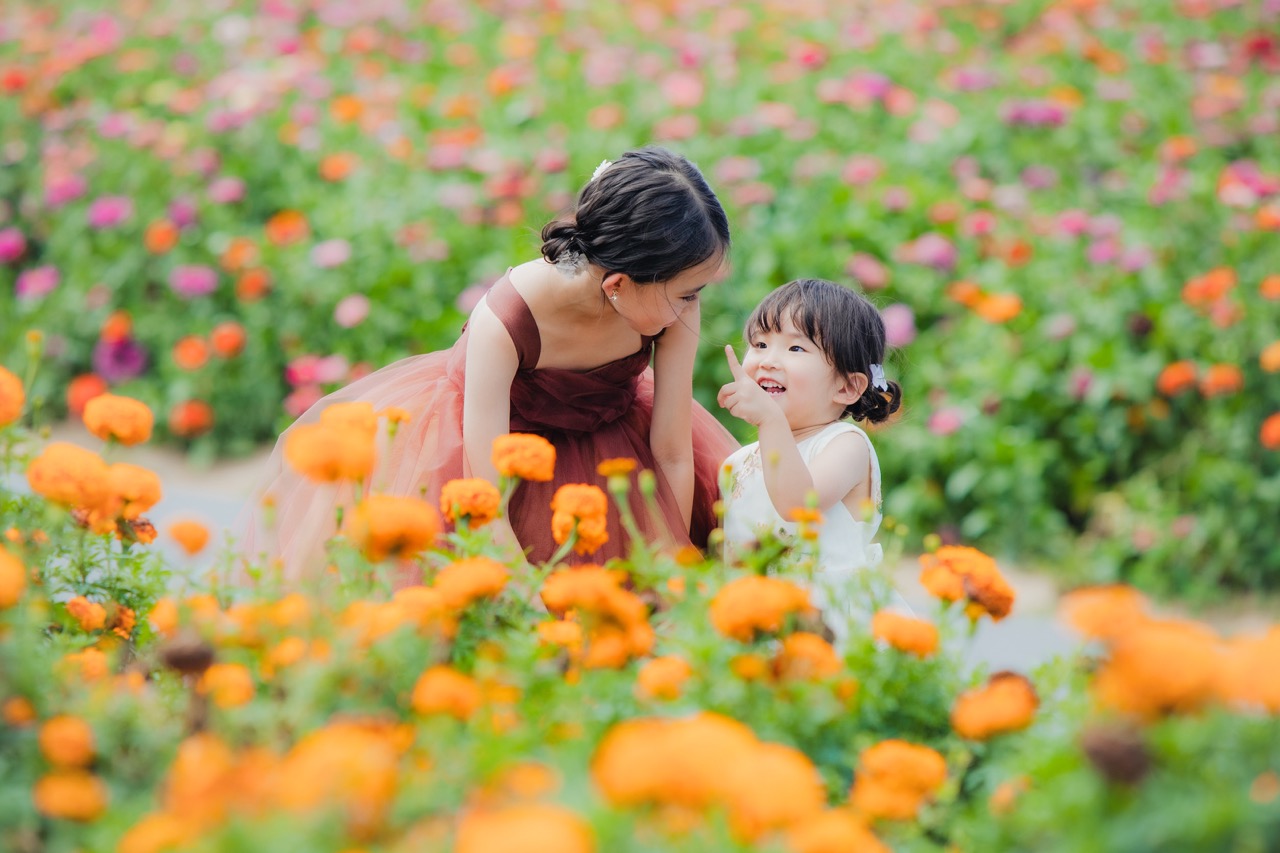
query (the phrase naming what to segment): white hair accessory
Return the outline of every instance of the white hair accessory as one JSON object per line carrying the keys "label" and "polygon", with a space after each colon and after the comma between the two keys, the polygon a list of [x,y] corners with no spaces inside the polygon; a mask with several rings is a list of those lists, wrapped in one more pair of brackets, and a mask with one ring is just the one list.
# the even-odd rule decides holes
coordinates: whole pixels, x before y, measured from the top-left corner
{"label": "white hair accessory", "polygon": [[873,362],[870,366],[871,383],[873,388],[880,391],[888,391],[888,386],[882,364]]}
{"label": "white hair accessory", "polygon": [[590,180],[593,181],[599,177],[608,167],[612,165],[612,161],[605,159],[597,166],[592,175]]}

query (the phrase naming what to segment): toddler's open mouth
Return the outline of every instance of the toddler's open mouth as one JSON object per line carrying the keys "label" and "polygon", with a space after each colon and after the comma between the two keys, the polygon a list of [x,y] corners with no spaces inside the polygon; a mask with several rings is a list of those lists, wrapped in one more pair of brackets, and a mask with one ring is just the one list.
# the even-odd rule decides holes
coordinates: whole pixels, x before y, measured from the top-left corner
{"label": "toddler's open mouth", "polygon": [[759,386],[768,393],[774,395],[779,395],[786,392],[786,387],[773,380],[765,378],[758,381]]}

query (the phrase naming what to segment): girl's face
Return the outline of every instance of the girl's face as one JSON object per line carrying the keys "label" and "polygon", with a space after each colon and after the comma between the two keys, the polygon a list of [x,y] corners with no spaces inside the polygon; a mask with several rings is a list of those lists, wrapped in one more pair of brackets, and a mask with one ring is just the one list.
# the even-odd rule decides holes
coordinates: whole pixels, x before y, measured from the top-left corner
{"label": "girl's face", "polygon": [[713,257],[695,267],[685,270],[669,281],[649,284],[636,284],[624,276],[606,276],[603,288],[611,306],[635,331],[645,336],[654,336],[695,312],[699,304],[700,292],[709,284],[722,278],[726,267],[721,257]]}
{"label": "girl's face", "polygon": [[793,432],[808,428],[825,426],[838,420],[846,407],[857,399],[866,384],[857,382],[860,377],[845,377],[837,373],[827,356],[819,346],[795,327],[790,318],[784,317],[777,331],[757,331],[748,341],[748,348],[741,362],[746,374],[771,396],[782,410]]}

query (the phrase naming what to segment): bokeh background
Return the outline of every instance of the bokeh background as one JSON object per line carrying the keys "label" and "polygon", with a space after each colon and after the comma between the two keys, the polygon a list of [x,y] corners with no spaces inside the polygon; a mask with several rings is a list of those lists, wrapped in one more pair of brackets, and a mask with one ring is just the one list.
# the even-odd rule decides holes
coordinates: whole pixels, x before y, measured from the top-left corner
{"label": "bokeh background", "polygon": [[252,453],[321,395],[401,356],[450,346],[482,289],[507,266],[537,255],[539,227],[564,209],[601,160],[646,143],[669,145],[700,164],[728,210],[734,230],[733,275],[707,293],[697,395],[708,406],[726,375],[720,345],[740,342],[741,320],[769,289],[798,276],[824,276],[865,290],[884,312],[893,348],[886,369],[907,393],[901,416],[874,434],[888,484],[886,509],[899,534],[918,544],[930,533],[1052,569],[1068,582],[1121,579],[1193,599],[1280,586],[1280,547],[1271,533],[1280,497],[1280,4],[1274,0],[940,2],[828,0],[632,2],[223,0],[212,2],[9,2],[0,18],[0,362],[26,375],[33,329],[44,334],[31,392],[37,423],[57,423],[105,388],[146,401],[158,414],[159,436],[206,465]]}

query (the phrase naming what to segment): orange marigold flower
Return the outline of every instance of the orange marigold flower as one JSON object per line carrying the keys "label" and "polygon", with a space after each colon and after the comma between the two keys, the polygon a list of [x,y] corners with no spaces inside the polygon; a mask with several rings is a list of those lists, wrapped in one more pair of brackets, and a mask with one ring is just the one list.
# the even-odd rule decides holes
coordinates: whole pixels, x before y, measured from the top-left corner
{"label": "orange marigold flower", "polygon": [[99,778],[82,770],[62,770],[47,774],[38,779],[33,788],[32,794],[36,810],[50,818],[87,822],[96,819],[106,809],[108,798],[107,788]]}
{"label": "orange marigold flower", "polygon": [[611,458],[602,461],[597,466],[597,473],[605,478],[625,477],[634,471],[638,466],[638,462],[633,458]]}
{"label": "orange marigold flower", "polygon": [[145,246],[148,252],[159,255],[167,253],[176,246],[180,235],[178,227],[168,220],[163,219],[151,222],[145,231],[144,240]]}
{"label": "orange marigold flower", "polygon": [[284,246],[299,242],[307,238],[311,232],[305,216],[301,212],[294,210],[284,210],[275,214],[266,222],[265,229],[267,240],[278,246]]}
{"label": "orange marigold flower", "polygon": [[557,619],[538,623],[536,629],[539,639],[543,644],[551,646],[561,646],[573,651],[577,650],[581,646],[583,639],[583,629],[579,623],[563,619]]}
{"label": "orange marigold flower", "polygon": [[399,758],[404,743],[402,729],[372,720],[345,720],[306,734],[267,776],[273,783],[261,793],[269,804],[293,812],[313,812],[322,805],[346,815],[349,825],[347,831],[357,836],[367,836],[379,831],[385,814],[396,792]]}
{"label": "orange marigold flower", "polygon": [[762,743],[730,760],[724,767],[725,781],[721,796],[728,808],[731,826],[736,836],[743,840],[755,840],[771,831],[784,830],[797,823],[818,816],[826,806],[826,795],[819,772],[804,753],[792,747],[773,743]]}
{"label": "orange marigold flower", "polygon": [[1222,661],[1216,636],[1202,625],[1187,622],[1148,620],[1116,638],[1112,645],[1110,657],[1100,668],[1093,683],[1093,690],[1099,702],[1105,707],[1150,721],[1171,713],[1196,711],[1213,698]]}
{"label": "orange marigold flower", "polygon": [[289,430],[285,439],[284,458],[294,470],[315,482],[362,481],[371,475],[376,459],[375,437],[354,425],[328,424],[322,423],[298,425]]}
{"label": "orange marigold flower", "polygon": [[209,347],[204,340],[196,336],[184,336],[175,343],[172,350],[172,357],[175,364],[181,369],[187,371],[195,371],[207,364],[210,356]]}
{"label": "orange marigold flower", "polygon": [[25,392],[21,380],[14,374],[0,365],[0,429],[19,419],[25,404]]}
{"label": "orange marigold flower", "polygon": [[1280,372],[1280,341],[1275,341],[1265,347],[1260,354],[1259,359],[1259,363],[1262,369],[1268,373],[1273,373]]}
{"label": "orange marigold flower", "polygon": [[431,546],[441,531],[441,521],[433,508],[422,499],[387,495],[369,495],[349,514],[345,526],[347,536],[371,560],[377,562],[392,556],[410,559]]}
{"label": "orange marigold flower", "polygon": [[171,523],[168,528],[168,533],[190,557],[201,552],[206,546],[210,537],[210,531],[205,525],[197,521],[188,519],[183,519]]}
{"label": "orange marigold flower", "polygon": [[23,563],[3,548],[0,548],[0,611],[13,606],[19,601],[27,585],[27,571]]}
{"label": "orange marigold flower", "polygon": [[773,663],[774,671],[781,680],[816,680],[830,677],[838,674],[842,666],[840,657],[830,643],[818,635],[806,632],[795,632],[784,639],[780,650]]}
{"label": "orange marigold flower", "polygon": [[210,342],[215,353],[221,358],[228,359],[238,356],[243,350],[246,343],[246,334],[243,327],[239,323],[232,321],[226,321],[215,326],[210,335]]}
{"label": "orange marigold flower", "polygon": [[736,579],[725,585],[716,595],[710,605],[710,615],[713,625],[722,635],[745,642],[750,642],[758,632],[771,633],[781,630],[787,615],[809,612],[812,608],[808,594],[800,587],[788,581],[771,577],[748,576]]}
{"label": "orange marigold flower", "polygon": [[1207,307],[1221,299],[1236,286],[1237,278],[1234,269],[1227,267],[1218,267],[1200,276],[1194,277],[1185,284],[1182,293],[1183,300],[1189,305],[1197,307]]}
{"label": "orange marigold flower", "polygon": [[131,316],[127,311],[118,310],[111,313],[103,323],[100,329],[100,336],[103,341],[109,343],[116,343],[124,340],[132,335],[133,323]]}
{"label": "orange marigold flower", "polygon": [[108,612],[106,627],[122,639],[128,640],[136,624],[136,614],[134,610],[114,602]]}
{"label": "orange marigold flower", "polygon": [[1238,366],[1231,364],[1216,364],[1208,368],[1200,383],[1201,392],[1206,397],[1224,396],[1239,391],[1243,387],[1244,381],[1243,373]]}
{"label": "orange marigold flower", "polygon": [[214,702],[220,707],[229,708],[241,706],[251,701],[255,693],[255,686],[252,676],[247,668],[238,664],[223,664],[215,663],[207,668],[197,684],[198,692],[211,694]]}
{"label": "orange marigold flower", "polygon": [[34,492],[54,502],[74,507],[98,507],[109,498],[111,490],[108,466],[97,453],[63,442],[50,443],[29,465],[26,472],[28,483]]}
{"label": "orange marigold flower", "polygon": [[64,714],[53,717],[46,721],[39,730],[38,741],[41,752],[48,761],[55,766],[68,768],[87,767],[93,760],[95,753],[95,741],[93,731],[85,720],[79,717]]}
{"label": "orange marigold flower", "polygon": [[37,716],[36,709],[29,700],[24,697],[19,696],[9,698],[0,704],[0,717],[6,725],[16,728],[24,727],[34,722]]}
{"label": "orange marigold flower", "polygon": [[1114,584],[1080,588],[1064,595],[1059,604],[1059,612],[1066,622],[1086,637],[1110,641],[1146,621],[1146,599],[1140,592],[1126,585]]}
{"label": "orange marigold flower", "polygon": [[1264,231],[1280,231],[1280,203],[1274,203],[1260,206],[1255,213],[1255,223],[1259,230]]}
{"label": "orange marigold flower", "polygon": [[563,614],[571,610],[589,611],[600,618],[626,626],[636,624],[647,620],[647,608],[637,596],[621,586],[626,577],[625,572],[603,569],[597,566],[581,566],[573,569],[562,569],[553,573],[544,581],[540,594],[545,605],[553,614]]}
{"label": "orange marigold flower", "polygon": [[575,813],[556,805],[527,803],[516,804],[493,810],[484,809],[467,812],[459,823],[455,849],[456,853],[495,853],[518,850],[522,853],[593,853],[595,846],[590,826]]}
{"label": "orange marigold flower", "polygon": [[988,799],[988,807],[994,815],[1004,815],[1011,812],[1019,796],[1030,788],[1030,780],[1024,776],[1019,776],[999,784]]}
{"label": "orange marigold flower", "polygon": [[930,656],[937,650],[939,642],[939,632],[935,625],[927,621],[885,610],[876,613],[872,620],[872,632],[874,637],[901,651],[923,658]]}
{"label": "orange marigold flower", "polygon": [[114,504],[119,517],[134,521],[161,500],[162,488],[158,475],[146,468],[128,463],[114,463],[108,470],[110,486],[115,499]]}
{"label": "orange marigold flower", "polygon": [[861,819],[848,809],[830,809],[806,820],[798,822],[789,829],[786,838],[788,850],[792,853],[890,853],[890,849],[877,838]]}
{"label": "orange marigold flower", "polygon": [[635,693],[640,700],[651,700],[656,699],[671,700],[679,698],[684,684],[693,674],[692,668],[687,661],[678,656],[671,655],[652,659],[644,664],[637,674]]}
{"label": "orange marigold flower", "polygon": [[1021,675],[1010,672],[1000,672],[991,676],[986,686],[962,694],[957,700],[951,715],[952,727],[960,736],[970,740],[986,740],[997,735],[1024,729],[1032,722],[1039,704],[1039,699],[1030,681]]}
{"label": "orange marigold flower", "polygon": [[448,603],[439,590],[422,586],[412,586],[398,590],[394,593],[390,604],[394,606],[396,618],[414,626],[422,634],[436,634],[448,637],[452,636],[456,628]]}
{"label": "orange marigold flower", "polygon": [[860,756],[852,793],[852,804],[857,811],[871,819],[909,820],[914,818],[921,804],[946,782],[946,764],[942,756],[933,749],[899,740],[885,740],[863,751]]}
{"label": "orange marigold flower", "polygon": [[983,297],[973,306],[973,310],[986,321],[992,323],[1006,323],[1017,317],[1021,313],[1023,306],[1022,300],[1016,294],[991,294]]}
{"label": "orange marigold flower", "polygon": [[994,560],[976,549],[963,546],[943,546],[933,553],[920,555],[921,570],[920,583],[932,594],[945,601],[968,600],[966,612],[974,619],[987,614],[995,621],[1001,620],[1011,612],[1015,596],[1014,591],[1001,574]]}
{"label": "orange marigold flower", "polygon": [[580,554],[589,554],[595,552],[609,540],[605,516],[592,516],[580,518],[569,513],[555,512],[552,518],[552,529],[553,539],[559,544],[564,544],[576,530],[577,539],[573,547],[574,552]]}
{"label": "orange marigold flower", "polygon": [[77,622],[83,631],[93,631],[102,630],[106,623],[106,610],[101,604],[89,601],[85,596],[76,596],[66,602],[65,606],[68,612]]}
{"label": "orange marigold flower", "polygon": [[198,400],[189,400],[175,405],[170,411],[168,421],[169,430],[176,436],[183,438],[195,438],[209,431],[214,426],[214,414],[212,408],[205,402]]}
{"label": "orange marigold flower", "polygon": [[[1262,297],[1269,300],[1280,300],[1280,274],[1272,274],[1264,277],[1260,283],[1259,288],[1259,292]],[[1277,207],[1277,222],[1276,230],[1280,230],[1280,207]]]}
{"label": "orange marigold flower", "polygon": [[483,696],[482,690],[475,680],[447,666],[439,665],[426,670],[419,678],[412,691],[411,704],[416,713],[425,715],[434,714],[447,714],[463,721],[469,719],[482,704]]}
{"label": "orange marigold flower", "polygon": [[73,417],[81,417],[88,402],[94,398],[107,392],[109,386],[101,377],[92,373],[80,375],[72,379],[68,385],[65,398],[69,415]]}
{"label": "orange marigold flower", "polygon": [[179,613],[177,604],[172,598],[165,597],[157,600],[148,616],[148,620],[159,635],[170,637],[176,632],[179,621]]}
{"label": "orange marigold flower", "polygon": [[484,478],[452,479],[442,487],[440,503],[441,510],[447,520],[454,522],[465,517],[472,527],[479,527],[488,523],[498,516],[501,504],[501,494],[495,486]]}
{"label": "orange marigold flower", "polygon": [[82,421],[90,432],[104,441],[113,440],[127,446],[143,443],[150,438],[155,418],[150,408],[138,400],[111,394],[102,394],[86,402]]}
{"label": "orange marigold flower", "polygon": [[434,586],[449,607],[459,610],[482,598],[496,597],[505,587],[509,579],[509,572],[503,564],[486,557],[475,557],[456,561],[445,567],[436,578]]}
{"label": "orange marigold flower", "polygon": [[1263,422],[1260,428],[1259,437],[1260,442],[1264,448],[1271,450],[1280,448],[1280,411],[1267,417]]}
{"label": "orange marigold flower", "polygon": [[1196,382],[1198,371],[1196,365],[1190,361],[1184,360],[1171,363],[1163,368],[1156,381],[1157,392],[1165,396],[1174,396],[1194,386]]}
{"label": "orange marigold flower", "polygon": [[551,507],[554,513],[563,513],[579,519],[604,516],[607,512],[608,504],[607,496],[598,486],[584,484],[566,484],[558,488],[553,497]]}
{"label": "orange marigold flower", "polygon": [[355,154],[347,152],[340,152],[325,156],[321,161],[319,167],[319,173],[324,180],[331,182],[342,181],[352,173],[359,161]]}
{"label": "orange marigold flower", "polygon": [[392,424],[396,424],[409,423],[412,419],[411,414],[405,409],[401,407],[391,406],[380,411],[377,416],[386,418]]}
{"label": "orange marigold flower", "polygon": [[155,812],[144,816],[121,836],[117,846],[117,853],[161,853],[165,851],[178,849],[183,845],[191,842],[199,831],[199,826],[186,819],[164,812]]}
{"label": "orange marigold flower", "polygon": [[265,297],[271,291],[271,274],[265,269],[258,268],[245,271],[236,281],[235,289],[237,298],[244,302],[249,303],[255,302]]}
{"label": "orange marigold flower", "polygon": [[372,438],[376,435],[378,427],[378,416],[370,402],[352,402],[331,404],[320,413],[320,424],[325,426],[338,428],[343,427],[353,428]]}
{"label": "orange marigold flower", "polygon": [[259,254],[257,243],[246,237],[238,236],[232,238],[220,257],[220,263],[224,270],[231,272],[244,270],[258,262]]}
{"label": "orange marigold flower", "polygon": [[1280,714],[1280,668],[1275,665],[1280,658],[1280,624],[1262,634],[1233,638],[1223,650],[1222,667],[1217,685],[1219,697],[1227,703],[1245,710],[1262,711],[1273,715]]}
{"label": "orange marigold flower", "polygon": [[971,309],[975,309],[987,297],[979,285],[970,281],[961,280],[949,284],[946,291],[947,296],[954,301]]}
{"label": "orange marigold flower", "polygon": [[493,443],[492,462],[500,475],[538,482],[549,482],[554,475],[555,455],[555,447],[542,436],[514,433],[498,437]]}
{"label": "orange marigold flower", "polygon": [[66,674],[78,676],[82,681],[91,683],[99,680],[107,676],[109,672],[109,664],[106,654],[100,649],[91,647],[79,652],[66,654],[62,657],[60,669]]}

